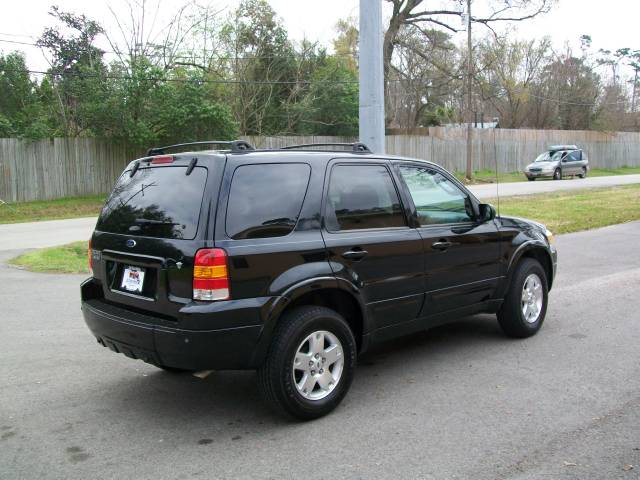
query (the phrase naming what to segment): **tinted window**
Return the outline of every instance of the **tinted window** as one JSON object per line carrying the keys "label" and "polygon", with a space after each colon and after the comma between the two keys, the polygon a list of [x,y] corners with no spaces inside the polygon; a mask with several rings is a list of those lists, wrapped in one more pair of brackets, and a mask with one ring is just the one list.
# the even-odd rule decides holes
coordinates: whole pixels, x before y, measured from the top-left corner
{"label": "tinted window", "polygon": [[101,231],[121,234],[138,235],[162,238],[193,239],[197,231],[199,216],[208,171],[202,167],[196,167],[187,177],[186,173],[187,167],[158,167],[156,168],[140,168],[132,178],[128,170],[120,177],[99,218],[96,229]]}
{"label": "tinted window", "polygon": [[384,166],[363,165],[338,165],[332,168],[329,186],[325,219],[328,231],[376,228],[401,227],[406,225],[398,196],[391,177],[388,171]]}
{"label": "tinted window", "polygon": [[401,174],[410,192],[416,208],[420,225],[457,223],[472,221],[473,217],[468,196],[450,180],[437,171],[420,167],[400,167]]}
{"label": "tinted window", "polygon": [[302,206],[310,175],[310,167],[305,164],[265,164],[261,165],[245,165],[235,169],[230,190],[226,221],[226,233],[234,239],[274,237],[288,235],[295,226]]}

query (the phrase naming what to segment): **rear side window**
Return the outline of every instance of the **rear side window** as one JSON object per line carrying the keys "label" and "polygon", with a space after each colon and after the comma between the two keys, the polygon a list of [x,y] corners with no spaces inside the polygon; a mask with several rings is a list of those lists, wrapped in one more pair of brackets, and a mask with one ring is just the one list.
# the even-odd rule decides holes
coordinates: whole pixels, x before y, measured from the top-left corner
{"label": "rear side window", "polygon": [[402,227],[406,225],[400,202],[389,171],[383,165],[337,165],[332,168],[329,185],[325,215],[325,223],[329,231],[381,228]]}
{"label": "rear side window", "polygon": [[123,173],[102,210],[96,227],[99,231],[122,234],[174,239],[193,239],[196,235],[207,175],[207,168],[197,167],[187,176],[187,167],[163,167],[141,168],[131,178],[129,169]]}
{"label": "rear side window", "polygon": [[238,239],[277,237],[289,234],[296,225],[305,195],[310,175],[310,167],[305,164],[256,164],[240,166],[235,170],[231,184],[226,217],[226,231],[229,238]]}

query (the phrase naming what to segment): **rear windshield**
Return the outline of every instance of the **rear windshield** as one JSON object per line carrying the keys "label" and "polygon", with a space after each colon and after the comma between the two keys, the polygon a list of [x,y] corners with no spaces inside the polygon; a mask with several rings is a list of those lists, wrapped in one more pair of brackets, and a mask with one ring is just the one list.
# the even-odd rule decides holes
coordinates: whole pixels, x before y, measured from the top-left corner
{"label": "rear windshield", "polygon": [[175,239],[193,239],[197,231],[200,211],[207,175],[206,168],[196,167],[187,177],[186,173],[187,167],[169,167],[141,168],[130,178],[130,169],[123,173],[102,210],[96,229],[100,231],[113,233]]}

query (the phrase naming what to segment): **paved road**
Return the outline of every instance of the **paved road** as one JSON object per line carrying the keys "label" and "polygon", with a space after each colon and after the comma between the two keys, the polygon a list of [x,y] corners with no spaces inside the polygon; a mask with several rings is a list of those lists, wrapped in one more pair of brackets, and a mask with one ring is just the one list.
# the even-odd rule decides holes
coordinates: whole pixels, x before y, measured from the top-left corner
{"label": "paved road", "polygon": [[[390,343],[361,359],[352,390],[341,407],[328,417],[306,424],[289,422],[272,415],[257,399],[253,372],[216,372],[203,380],[187,375],[171,375],[98,346],[82,322],[78,301],[79,276],[38,275],[0,265],[0,479],[54,479],[293,478],[536,480],[544,478],[584,480],[638,479],[640,475],[640,267],[640,221],[588,232],[559,236],[560,268],[546,323],[538,335],[522,342],[503,338],[493,316],[480,316]],[[15,254],[0,251],[0,261]]]}
{"label": "paved road", "polygon": [[0,251],[14,249],[23,249],[38,248],[59,245],[82,240],[88,240],[92,234],[96,221],[95,217],[81,218],[11,224],[4,224],[0,225]]}
{"label": "paved road", "polygon": [[497,187],[500,196],[512,196],[545,193],[561,190],[574,190],[588,188],[599,188],[640,183],[640,174],[626,175],[595,177],[589,177],[585,179],[575,178],[557,181],[542,179],[530,182],[522,182],[502,183],[497,186],[494,184],[474,185],[469,187],[478,198],[483,198],[483,199],[496,197]]}
{"label": "paved road", "polygon": [[[88,239],[92,232],[96,221],[96,217],[3,225],[0,225],[0,250],[38,248],[58,245],[66,243]],[[542,180],[531,182],[503,183],[498,187],[494,184],[476,185],[469,187],[479,199],[492,198],[496,196],[496,189],[499,188],[500,196],[523,195],[548,192],[558,190],[570,190],[584,188],[595,188],[636,183],[640,183],[640,175],[623,175],[619,176],[598,177],[583,179],[575,179],[558,181]]]}

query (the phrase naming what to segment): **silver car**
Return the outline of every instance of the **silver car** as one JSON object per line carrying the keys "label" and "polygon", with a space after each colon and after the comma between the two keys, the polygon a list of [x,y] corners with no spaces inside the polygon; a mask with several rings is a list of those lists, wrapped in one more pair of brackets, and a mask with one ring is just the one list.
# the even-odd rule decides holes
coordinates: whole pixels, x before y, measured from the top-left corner
{"label": "silver car", "polygon": [[567,176],[577,176],[581,178],[586,178],[589,168],[588,159],[586,153],[575,145],[552,145],[548,150],[537,157],[534,161],[525,168],[524,173],[528,180],[531,181],[541,177],[550,177],[555,180],[559,180]]}

